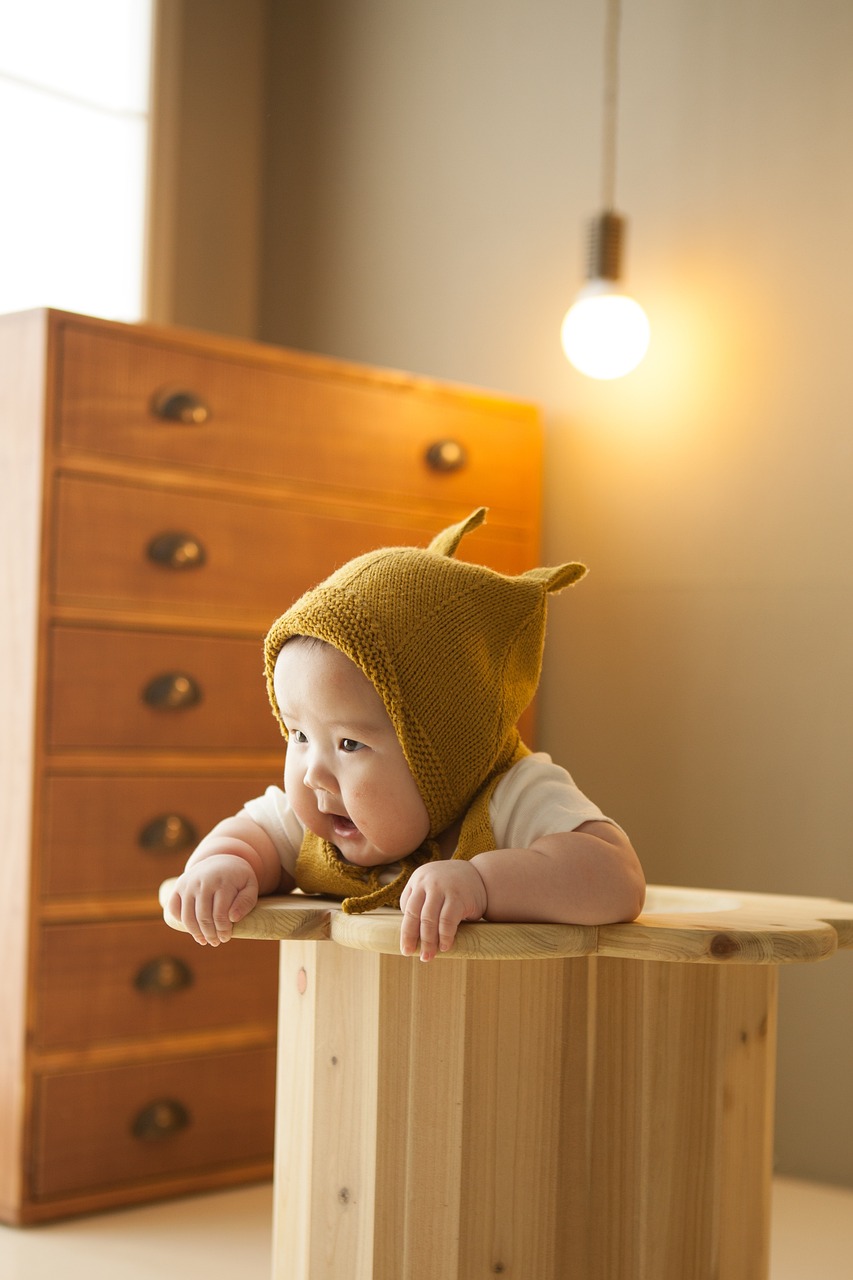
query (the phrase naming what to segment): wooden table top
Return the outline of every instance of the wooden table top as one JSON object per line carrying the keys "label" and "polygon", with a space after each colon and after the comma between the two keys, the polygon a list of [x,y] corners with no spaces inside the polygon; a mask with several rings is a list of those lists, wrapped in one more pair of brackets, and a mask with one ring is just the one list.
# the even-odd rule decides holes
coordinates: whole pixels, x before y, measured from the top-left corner
{"label": "wooden table top", "polygon": [[[650,885],[643,914],[633,923],[596,926],[560,924],[515,924],[484,921],[461,925],[453,948],[436,959],[523,959],[595,956],[692,963],[780,964],[810,962],[826,958],[840,948],[853,948],[853,904],[827,899]],[[346,915],[337,900],[295,894],[265,898],[234,928],[234,938],[284,941],[290,939],[329,940],[351,948],[399,955],[400,912],[385,908],[362,915]],[[175,881],[166,881],[159,890],[166,923],[179,931],[183,927],[164,909]]]}

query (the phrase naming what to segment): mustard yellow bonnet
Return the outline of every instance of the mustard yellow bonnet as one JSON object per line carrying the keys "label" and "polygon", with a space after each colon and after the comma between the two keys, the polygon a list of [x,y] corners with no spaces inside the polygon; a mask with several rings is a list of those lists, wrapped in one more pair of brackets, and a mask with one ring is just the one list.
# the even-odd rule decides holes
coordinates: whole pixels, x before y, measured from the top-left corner
{"label": "mustard yellow bonnet", "polygon": [[431,819],[430,836],[438,835],[462,814],[484,784],[506,769],[519,751],[517,720],[534,696],[540,675],[545,629],[547,596],[577,582],[587,571],[580,563],[534,569],[513,577],[453,558],[461,539],[484,522],[486,509],[481,508],[436,536],[426,548],[394,547],[376,550],[348,562],[304,595],[272,624],[265,641],[265,671],[271,707],[281,723],[273,682],[276,659],[286,640],[301,634],[329,643],[350,658],[373,683],[384,703]]}

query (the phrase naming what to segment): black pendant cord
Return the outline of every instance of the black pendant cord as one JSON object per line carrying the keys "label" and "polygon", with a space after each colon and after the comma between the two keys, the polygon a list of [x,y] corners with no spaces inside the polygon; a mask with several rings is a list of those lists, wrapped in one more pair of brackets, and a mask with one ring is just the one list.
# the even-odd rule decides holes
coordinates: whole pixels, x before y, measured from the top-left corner
{"label": "black pendant cord", "polygon": [[605,27],[605,47],[603,101],[602,186],[602,207],[605,212],[615,211],[615,197],[617,153],[619,67],[619,52],[621,21],[621,0],[607,0]]}

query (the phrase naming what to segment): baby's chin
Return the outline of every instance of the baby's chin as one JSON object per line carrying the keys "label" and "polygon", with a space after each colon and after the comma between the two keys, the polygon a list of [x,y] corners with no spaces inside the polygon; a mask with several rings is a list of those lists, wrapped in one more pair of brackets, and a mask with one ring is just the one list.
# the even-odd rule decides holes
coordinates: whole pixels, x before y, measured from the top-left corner
{"label": "baby's chin", "polygon": [[378,869],[394,867],[406,857],[406,852],[379,850],[359,833],[356,837],[339,840],[335,838],[331,841],[344,861],[354,866],[367,869]]}
{"label": "baby's chin", "polygon": [[363,848],[357,849],[348,846],[346,842],[342,841],[334,844],[343,859],[352,865],[364,868],[377,868],[390,867],[400,862],[404,855],[395,855],[382,853],[372,848]]}

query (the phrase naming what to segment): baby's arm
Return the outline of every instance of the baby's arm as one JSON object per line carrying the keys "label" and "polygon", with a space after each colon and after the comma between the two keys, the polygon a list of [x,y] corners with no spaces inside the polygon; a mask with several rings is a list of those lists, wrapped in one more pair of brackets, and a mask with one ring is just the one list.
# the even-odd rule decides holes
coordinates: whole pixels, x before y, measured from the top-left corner
{"label": "baby's arm", "polygon": [[414,954],[419,948],[424,961],[451,946],[460,922],[482,918],[494,921],[601,924],[632,920],[641,912],[645,894],[645,880],[637,857],[624,832],[609,822],[587,821],[574,830],[541,836],[526,849],[496,849],[477,855],[468,862],[457,860],[425,864],[415,872],[400,898],[404,917],[400,943],[403,954]]}
{"label": "baby's arm", "polygon": [[292,878],[283,868],[271,837],[242,809],[238,814],[222,821],[201,841],[189,858],[183,873],[178,879],[168,906],[169,913],[181,922],[198,944],[215,946],[230,939],[233,924],[243,918],[255,905],[260,895],[290,892],[294,886]]}

